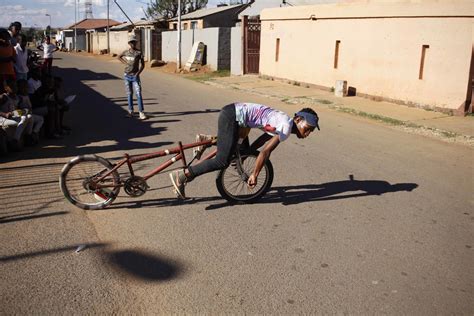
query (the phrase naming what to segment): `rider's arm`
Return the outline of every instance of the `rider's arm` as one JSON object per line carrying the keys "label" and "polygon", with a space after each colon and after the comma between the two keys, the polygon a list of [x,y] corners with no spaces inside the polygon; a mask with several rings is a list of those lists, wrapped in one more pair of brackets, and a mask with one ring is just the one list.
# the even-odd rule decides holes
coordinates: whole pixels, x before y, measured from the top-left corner
{"label": "rider's arm", "polygon": [[252,150],[256,150],[261,147],[274,136],[271,135],[267,133],[264,133],[251,144],[250,149]]}
{"label": "rider's arm", "polygon": [[279,137],[278,135],[274,135],[268,142],[263,149],[259,154],[257,158],[255,168],[252,174],[249,178],[248,183],[251,187],[252,186],[256,185],[257,181],[256,180],[265,162],[270,156],[271,152],[277,147],[280,142]]}

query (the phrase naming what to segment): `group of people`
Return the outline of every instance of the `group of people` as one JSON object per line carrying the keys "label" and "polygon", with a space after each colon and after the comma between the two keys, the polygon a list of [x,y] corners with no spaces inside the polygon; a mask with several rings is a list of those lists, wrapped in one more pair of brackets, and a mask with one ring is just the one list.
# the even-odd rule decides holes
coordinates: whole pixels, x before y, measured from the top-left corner
{"label": "group of people", "polygon": [[64,113],[69,109],[63,91],[63,80],[59,77],[52,76],[52,53],[58,49],[51,42],[50,38],[46,37],[44,44],[39,47],[44,53],[43,63],[39,64],[32,53],[27,47],[27,37],[21,33],[21,22],[13,22],[8,29],[0,29],[0,151],[5,151],[9,148],[15,150],[19,150],[25,145],[35,145],[39,142],[40,134],[44,132],[46,138],[60,138],[69,132],[70,128],[63,124]]}

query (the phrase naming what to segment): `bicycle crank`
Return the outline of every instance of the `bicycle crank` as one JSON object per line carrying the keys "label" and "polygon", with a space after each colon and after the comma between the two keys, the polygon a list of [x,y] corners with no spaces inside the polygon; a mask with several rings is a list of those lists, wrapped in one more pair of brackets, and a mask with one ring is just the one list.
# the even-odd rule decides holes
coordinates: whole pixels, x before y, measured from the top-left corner
{"label": "bicycle crank", "polygon": [[135,197],[143,196],[141,195],[145,194],[149,187],[146,182],[142,177],[137,176],[133,176],[129,178],[124,182],[124,188],[125,192],[130,196]]}

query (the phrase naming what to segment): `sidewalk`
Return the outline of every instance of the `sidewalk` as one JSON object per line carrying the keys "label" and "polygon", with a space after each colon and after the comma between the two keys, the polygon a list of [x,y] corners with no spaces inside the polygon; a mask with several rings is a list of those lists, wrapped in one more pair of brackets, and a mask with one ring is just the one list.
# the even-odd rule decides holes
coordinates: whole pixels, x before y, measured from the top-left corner
{"label": "sidewalk", "polygon": [[474,147],[474,116],[459,117],[437,112],[386,102],[381,102],[359,97],[335,97],[334,93],[301,85],[289,83],[285,81],[265,79],[255,75],[245,75],[247,76],[216,77],[204,82],[208,84],[233,89],[245,91],[262,96],[275,98],[286,103],[325,106],[332,109],[380,121],[394,126],[398,126],[410,132],[436,137],[446,141],[460,143]]}

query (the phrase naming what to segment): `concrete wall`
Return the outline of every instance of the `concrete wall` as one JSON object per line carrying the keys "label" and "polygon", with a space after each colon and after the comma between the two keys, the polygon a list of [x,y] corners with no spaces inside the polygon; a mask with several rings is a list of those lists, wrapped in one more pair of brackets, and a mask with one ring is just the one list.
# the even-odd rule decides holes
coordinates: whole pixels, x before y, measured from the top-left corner
{"label": "concrete wall", "polygon": [[118,31],[116,32],[110,32],[110,49],[112,54],[119,54],[121,53],[128,48],[128,32],[126,31]]}
{"label": "concrete wall", "polygon": [[240,25],[239,27],[235,27],[231,29],[231,75],[243,75],[242,60],[242,54],[243,50],[242,43],[242,28]]}
{"label": "concrete wall", "polygon": [[[110,32],[110,47],[111,53],[119,54],[128,48],[128,31],[117,31],[115,32]],[[92,41],[92,47],[91,52],[95,54],[99,54],[101,50],[107,50],[107,34],[104,32],[94,32],[90,33],[92,38],[91,43]]]}
{"label": "concrete wall", "polygon": [[[336,80],[345,80],[360,93],[422,106],[455,110],[463,108],[466,99],[473,43],[473,22],[472,5],[467,2],[459,1],[455,3],[387,3],[383,4],[359,3],[334,4],[262,10],[262,23],[260,69],[262,74],[314,84],[326,87],[333,87]],[[430,45],[425,50],[425,55],[422,80],[419,76],[423,45]],[[339,41],[338,66],[334,68],[336,41]],[[276,62],[276,39],[280,39],[279,56]]]}
{"label": "concrete wall", "polygon": [[[203,42],[206,46],[206,54],[205,58],[209,67],[214,70],[230,69],[230,28],[205,28],[207,29],[186,30],[182,31],[181,50],[182,54],[181,56],[183,67],[189,57],[191,52],[192,46],[194,42]],[[177,31],[168,31],[162,33],[162,60],[168,62],[177,62]]]}

